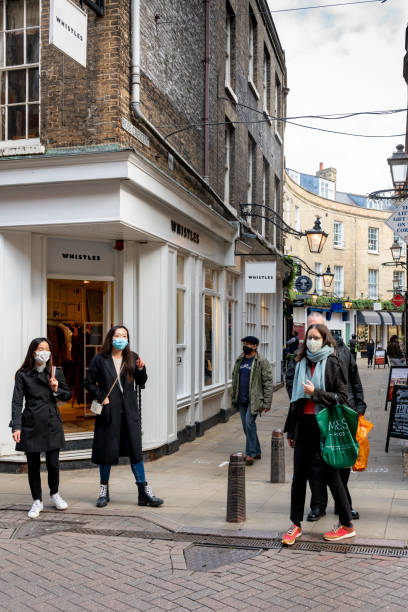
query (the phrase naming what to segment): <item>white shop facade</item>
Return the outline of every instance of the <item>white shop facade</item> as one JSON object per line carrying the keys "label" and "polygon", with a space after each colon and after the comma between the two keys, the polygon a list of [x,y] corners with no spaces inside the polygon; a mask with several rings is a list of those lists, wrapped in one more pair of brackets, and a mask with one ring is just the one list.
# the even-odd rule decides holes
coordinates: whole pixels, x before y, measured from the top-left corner
{"label": "white shop facade", "polygon": [[[61,366],[73,391],[72,400],[60,406],[67,442],[65,459],[87,459],[92,438],[93,420],[82,382],[89,362],[99,349],[111,325],[122,323],[129,329],[131,347],[139,353],[147,364],[149,378],[142,396],[143,414],[143,450],[176,450],[181,439],[191,439],[229,412],[230,404],[231,368],[240,347],[239,340],[247,330],[246,301],[240,272],[241,260],[234,256],[236,227],[137,154],[129,151],[121,151],[0,161],[0,281],[4,327],[1,345],[0,457],[22,462],[23,457],[16,455],[8,426],[15,371],[21,365],[31,338],[42,336],[50,337],[57,365]],[[277,326],[276,295],[269,300],[268,331]],[[281,349],[270,340],[270,360],[281,363],[276,353]],[[261,297],[257,296],[258,305],[255,317],[262,317]],[[261,329],[261,319],[254,324]]]}

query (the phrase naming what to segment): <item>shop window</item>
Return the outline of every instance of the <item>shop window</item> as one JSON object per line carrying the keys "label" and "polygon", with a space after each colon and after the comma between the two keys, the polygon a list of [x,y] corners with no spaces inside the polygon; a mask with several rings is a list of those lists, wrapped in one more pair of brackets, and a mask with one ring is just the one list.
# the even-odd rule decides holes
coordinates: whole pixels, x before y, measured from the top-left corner
{"label": "shop window", "polygon": [[247,335],[256,335],[256,317],[257,303],[256,294],[246,293],[246,323]]}
{"label": "shop window", "polygon": [[218,307],[219,303],[218,284],[218,272],[208,267],[204,267],[204,274],[203,306],[204,314],[204,386],[209,386],[215,384],[219,379],[218,356]]}
{"label": "shop window", "polygon": [[377,253],[379,249],[379,239],[378,241],[379,232],[378,228],[369,227],[368,230],[368,251]]}
{"label": "shop window", "polygon": [[261,322],[260,353],[265,357],[269,359],[271,358],[271,353],[270,340],[271,336],[269,328],[270,318],[270,294],[262,294],[260,302],[261,316]]}
{"label": "shop window", "polygon": [[0,0],[0,141],[9,141],[33,139],[39,137],[39,103],[40,99],[39,80],[39,0]]}
{"label": "shop window", "polygon": [[233,274],[228,273],[227,276],[227,378],[231,381],[233,364],[237,354],[235,339],[236,326],[237,322],[236,317],[236,309],[237,305],[236,294],[236,280]]}
{"label": "shop window", "polygon": [[176,329],[177,357],[177,396],[182,397],[186,392],[186,350],[185,327],[185,299],[186,295],[185,274],[185,258],[181,255],[177,255],[177,273],[176,296],[176,310],[177,314]]}

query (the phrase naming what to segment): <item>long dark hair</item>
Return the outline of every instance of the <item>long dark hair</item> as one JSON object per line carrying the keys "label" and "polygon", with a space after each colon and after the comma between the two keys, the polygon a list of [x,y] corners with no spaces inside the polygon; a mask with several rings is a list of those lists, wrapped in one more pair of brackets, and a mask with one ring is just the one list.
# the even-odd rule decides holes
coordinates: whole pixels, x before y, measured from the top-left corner
{"label": "long dark hair", "polygon": [[335,351],[336,349],[336,343],[328,328],[324,325],[320,324],[313,324],[308,327],[305,336],[304,341],[296,356],[295,357],[295,361],[300,361],[303,357],[307,356],[307,347],[306,342],[308,334],[311,329],[315,329],[321,334],[323,341],[323,346],[327,345],[332,346]]}
{"label": "long dark hair", "polygon": [[101,351],[102,355],[110,355],[112,351],[112,340],[115,333],[118,329],[123,329],[127,332],[128,340],[128,344],[122,352],[123,362],[124,362],[128,381],[133,383],[134,377],[135,361],[130,349],[129,342],[129,332],[125,325],[116,325],[110,329],[105,338]]}
{"label": "long dark hair", "polygon": [[21,367],[17,370],[16,375],[21,371],[25,372],[30,371],[35,367],[35,360],[33,354],[36,350],[39,345],[43,342],[47,342],[50,350],[51,354],[50,358],[46,364],[46,369],[50,374],[52,367],[53,363],[52,354],[52,345],[49,339],[45,337],[40,337],[32,340],[29,345],[26,356]]}

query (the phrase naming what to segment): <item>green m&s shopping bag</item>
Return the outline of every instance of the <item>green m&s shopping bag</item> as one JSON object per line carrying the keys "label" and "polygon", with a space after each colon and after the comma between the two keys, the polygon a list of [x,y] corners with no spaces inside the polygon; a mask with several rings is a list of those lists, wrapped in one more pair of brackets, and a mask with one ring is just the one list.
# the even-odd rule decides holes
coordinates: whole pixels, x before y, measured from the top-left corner
{"label": "green m&s shopping bag", "polygon": [[334,468],[347,468],[353,466],[357,458],[359,450],[359,446],[356,440],[356,436],[358,421],[358,413],[346,405],[341,404],[337,404],[330,408],[325,408],[316,414],[316,418],[318,423],[321,434],[321,444],[323,460],[329,465]]}

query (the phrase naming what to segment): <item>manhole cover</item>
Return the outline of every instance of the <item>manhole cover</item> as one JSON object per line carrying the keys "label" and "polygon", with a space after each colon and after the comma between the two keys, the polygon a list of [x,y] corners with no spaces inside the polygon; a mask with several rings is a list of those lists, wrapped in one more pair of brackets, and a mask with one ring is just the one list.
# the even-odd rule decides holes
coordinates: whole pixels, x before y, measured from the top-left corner
{"label": "manhole cover", "polygon": [[185,549],[184,553],[187,569],[195,571],[208,571],[222,566],[231,564],[255,557],[262,552],[261,548],[254,549],[247,548],[223,547],[200,545],[193,545]]}
{"label": "manhole cover", "polygon": [[18,528],[13,535],[13,539],[23,539],[36,538],[53,533],[72,530],[72,524],[65,522],[60,523],[55,521],[49,522],[43,520],[39,521],[30,520],[26,522]]}

